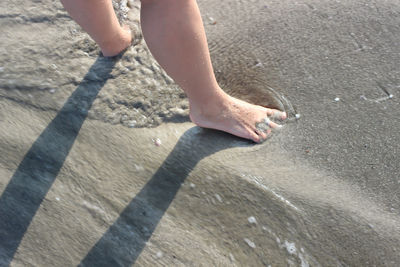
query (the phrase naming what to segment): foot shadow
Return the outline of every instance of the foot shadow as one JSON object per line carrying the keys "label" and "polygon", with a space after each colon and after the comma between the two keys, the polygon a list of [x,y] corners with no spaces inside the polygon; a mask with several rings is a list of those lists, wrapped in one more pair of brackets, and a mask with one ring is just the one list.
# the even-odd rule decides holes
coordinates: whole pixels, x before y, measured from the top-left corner
{"label": "foot shadow", "polygon": [[166,159],[149,181],[133,199],[107,231],[88,253],[78,266],[129,266],[133,265],[144,248],[161,219],[175,197],[182,184],[200,160],[219,151],[232,147],[243,146],[248,146],[250,143],[246,141],[237,141],[239,139],[228,134],[212,130],[202,129],[198,127],[193,127],[184,133]]}
{"label": "foot shadow", "polygon": [[84,78],[55,117],[37,139],[33,144],[14,173],[0,198],[0,266],[8,266],[11,262],[17,249],[27,229],[46,195],[57,176],[76,138],[92,104],[98,94],[110,76],[111,71],[116,63],[116,58],[111,59],[102,57],[98,57],[87,73]]}

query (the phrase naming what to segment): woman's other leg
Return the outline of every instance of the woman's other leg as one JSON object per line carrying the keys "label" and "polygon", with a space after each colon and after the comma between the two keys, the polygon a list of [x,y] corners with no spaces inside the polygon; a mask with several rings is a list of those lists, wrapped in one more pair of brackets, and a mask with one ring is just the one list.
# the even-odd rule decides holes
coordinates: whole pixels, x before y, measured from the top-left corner
{"label": "woman's other leg", "polygon": [[104,56],[113,56],[118,54],[130,45],[132,38],[130,30],[126,27],[121,27],[114,11],[111,0],[60,0],[70,15],[92,38],[100,47]]}

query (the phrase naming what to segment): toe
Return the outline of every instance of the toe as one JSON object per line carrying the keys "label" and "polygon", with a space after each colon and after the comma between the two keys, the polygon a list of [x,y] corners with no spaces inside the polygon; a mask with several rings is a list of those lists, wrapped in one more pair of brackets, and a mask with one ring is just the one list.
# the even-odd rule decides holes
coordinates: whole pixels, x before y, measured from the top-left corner
{"label": "toe", "polygon": [[270,122],[268,123],[271,128],[274,129],[279,129],[283,127],[283,126],[272,121],[268,121]]}
{"label": "toe", "polygon": [[283,112],[279,110],[274,109],[270,109],[268,110],[267,111],[267,115],[271,117],[273,119],[281,120],[285,120],[287,117],[287,116],[286,112]]}
{"label": "toe", "polygon": [[273,116],[273,115],[275,111],[274,109],[266,108],[267,117],[268,116]]}
{"label": "toe", "polygon": [[259,143],[261,140],[260,134],[259,136],[255,131],[249,131],[248,135],[249,133],[248,139],[250,139],[257,143]]}
{"label": "toe", "polygon": [[267,133],[257,129],[255,131],[258,136],[259,136],[261,140],[265,140],[267,137]]}

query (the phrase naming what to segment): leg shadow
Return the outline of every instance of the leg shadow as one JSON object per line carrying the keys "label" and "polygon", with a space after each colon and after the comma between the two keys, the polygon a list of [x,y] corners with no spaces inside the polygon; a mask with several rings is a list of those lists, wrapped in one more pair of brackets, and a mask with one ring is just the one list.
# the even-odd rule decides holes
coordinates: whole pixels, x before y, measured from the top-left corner
{"label": "leg shadow", "polygon": [[17,249],[29,225],[41,204],[44,198],[57,176],[76,138],[92,104],[98,94],[110,76],[111,71],[115,63],[116,59],[111,59],[99,57],[85,76],[83,80],[64,105],[56,116],[41,134],[33,144],[18,167],[8,184],[0,198],[0,266],[8,266],[12,260]]}
{"label": "leg shadow", "polygon": [[130,266],[134,264],[164,214],[173,200],[181,185],[200,160],[218,151],[231,147],[238,146],[238,144],[249,145],[247,142],[236,142],[237,138],[225,133],[194,127],[185,132],[169,155],[160,167],[148,182],[123,211],[115,222],[111,225],[107,231],[88,253],[78,266]]}

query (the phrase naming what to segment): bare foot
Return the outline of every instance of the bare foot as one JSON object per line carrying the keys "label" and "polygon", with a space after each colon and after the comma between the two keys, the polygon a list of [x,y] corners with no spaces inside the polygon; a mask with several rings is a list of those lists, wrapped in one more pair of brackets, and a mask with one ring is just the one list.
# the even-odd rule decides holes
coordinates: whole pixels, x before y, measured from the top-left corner
{"label": "bare foot", "polygon": [[100,45],[102,52],[105,57],[110,57],[118,55],[120,53],[131,45],[132,41],[133,38],[132,33],[128,25],[124,25],[119,29],[121,30],[114,35],[115,36],[110,37],[108,41],[101,44]]}
{"label": "bare foot", "polygon": [[[266,108],[248,103],[230,96],[225,93],[221,93],[220,96],[211,99],[205,103],[196,103],[190,100],[190,117],[192,121],[200,127],[216,129],[227,132],[240,137],[252,140],[257,143],[264,141],[271,132],[271,129],[276,129],[281,127],[281,126],[269,120],[269,118],[275,118],[283,120],[287,117],[286,113],[278,110]],[[260,122],[265,127],[256,127]]]}

